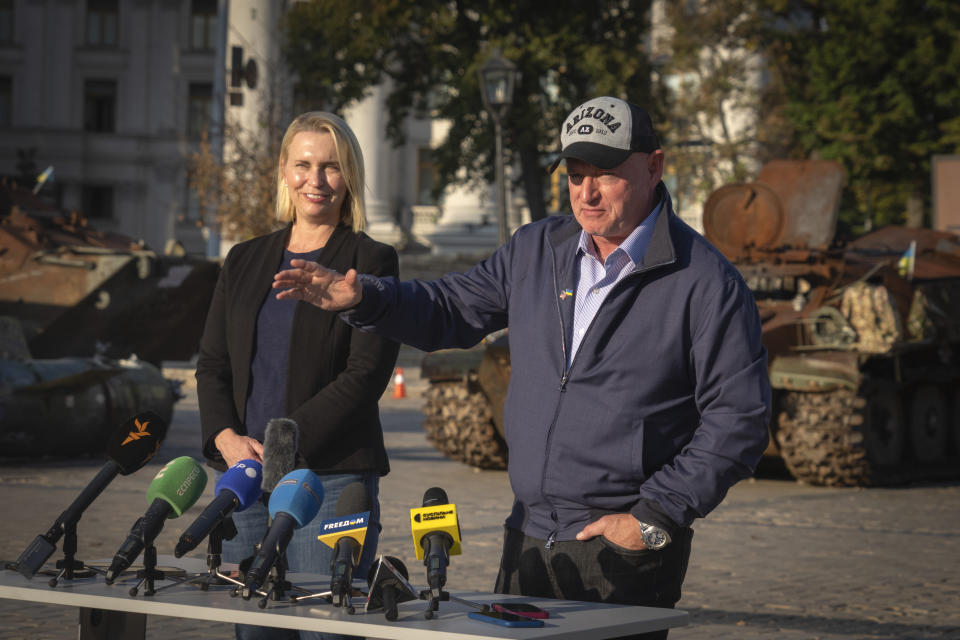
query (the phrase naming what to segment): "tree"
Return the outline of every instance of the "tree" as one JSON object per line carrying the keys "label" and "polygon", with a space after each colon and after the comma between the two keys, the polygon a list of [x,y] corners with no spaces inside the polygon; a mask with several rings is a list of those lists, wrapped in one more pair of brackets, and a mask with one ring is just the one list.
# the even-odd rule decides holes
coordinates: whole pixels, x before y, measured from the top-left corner
{"label": "tree", "polygon": [[189,155],[188,184],[195,193],[201,210],[213,212],[221,235],[226,239],[237,242],[268,233],[279,227],[275,218],[276,176],[280,139],[277,135],[266,135],[247,131],[234,122],[224,127],[224,138],[227,142],[227,159],[222,162],[211,145],[207,132],[203,134],[199,150]]}
{"label": "tree", "polygon": [[754,44],[756,0],[713,0],[709,2],[663,2],[663,22],[655,37],[656,69],[665,96],[667,117],[659,129],[669,146],[668,176],[673,180],[672,191],[677,209],[682,213],[687,202],[701,204],[711,192],[724,183],[750,180],[765,159],[785,153],[778,143],[787,138],[776,86],[766,81],[764,59]]}
{"label": "tree", "polygon": [[563,118],[578,104],[596,94],[610,94],[647,106],[656,119],[658,111],[651,98],[649,61],[645,38],[648,28],[649,1],[599,0],[589,3],[559,0],[547,6],[534,0],[444,1],[363,0],[351,3],[319,0],[293,5],[286,18],[286,58],[300,81],[301,94],[333,111],[361,98],[368,87],[385,82],[389,89],[387,134],[397,145],[404,142],[404,118],[413,115],[444,119],[451,124],[446,140],[432,152],[438,172],[436,196],[448,185],[458,182],[480,186],[493,182],[493,127],[483,107],[477,72],[495,46],[520,69],[522,76],[503,124],[508,164],[516,160],[522,170],[520,179],[533,220],[545,216],[544,179],[550,151],[558,151],[558,132]]}
{"label": "tree", "polygon": [[918,204],[929,210],[931,155],[941,153],[957,153],[960,147],[960,4],[955,0],[764,0],[763,18],[757,24],[757,42],[768,55],[785,91],[788,117],[796,131],[793,146],[797,153],[841,161],[848,173],[848,185],[840,219],[855,229],[903,221],[905,210]]}
{"label": "tree", "polygon": [[248,97],[254,107],[252,111],[235,115],[227,114],[221,137],[222,149],[214,149],[208,130],[203,132],[199,150],[190,154],[188,165],[188,184],[195,194],[201,210],[214,215],[220,236],[229,243],[240,242],[275,230],[282,225],[275,217],[279,152],[283,135],[289,122],[289,91],[286,70],[281,62],[269,55],[260,62],[267,71],[257,90]]}

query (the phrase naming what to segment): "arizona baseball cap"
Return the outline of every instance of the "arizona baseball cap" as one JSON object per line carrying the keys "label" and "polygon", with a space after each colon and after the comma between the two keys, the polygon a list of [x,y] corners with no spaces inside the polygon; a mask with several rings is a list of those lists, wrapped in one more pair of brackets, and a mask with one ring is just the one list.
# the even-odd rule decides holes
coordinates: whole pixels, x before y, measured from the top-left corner
{"label": "arizona baseball cap", "polygon": [[660,148],[659,142],[648,113],[636,105],[614,97],[604,96],[591,99],[578,107],[569,114],[561,127],[561,154],[549,168],[551,174],[563,159],[575,158],[602,169],[610,169],[622,163],[634,152],[649,153]]}

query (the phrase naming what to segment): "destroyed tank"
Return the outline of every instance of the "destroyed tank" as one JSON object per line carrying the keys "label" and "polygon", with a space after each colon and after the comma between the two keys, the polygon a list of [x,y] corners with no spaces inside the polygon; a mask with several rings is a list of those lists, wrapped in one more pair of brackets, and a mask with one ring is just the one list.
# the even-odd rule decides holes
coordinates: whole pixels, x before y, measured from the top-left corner
{"label": "destroyed tank", "polygon": [[[834,240],[845,173],[838,163],[823,161],[774,161],[764,166],[755,182],[723,186],[711,195],[704,207],[705,236],[738,267],[754,294],[760,315],[774,396],[768,461],[781,461],[797,480],[817,485],[862,487],[960,476],[960,239],[952,233],[889,226],[844,244]],[[509,374],[509,354],[504,335],[473,349],[443,351],[425,355],[421,374],[432,382],[425,399],[425,429],[429,440],[448,456],[480,468],[503,469],[508,455],[502,437],[503,406]]]}
{"label": "destroyed tank", "polygon": [[897,484],[919,479],[937,479],[960,476],[960,239],[954,234],[919,228],[885,227],[843,245],[835,242],[839,204],[844,180],[843,167],[831,161],[780,161],[765,164],[755,182],[725,186],[712,193],[704,208],[704,235],[738,267],[753,292],[760,313],[774,397],[770,455],[779,455],[795,478],[812,484],[837,486]]}
{"label": "destroyed tank", "polygon": [[220,265],[204,259],[161,254],[125,235],[95,230],[81,214],[57,209],[22,188],[2,184],[0,191],[0,316],[18,318],[33,358],[108,356],[119,360],[134,354],[140,359],[158,365],[164,360],[189,360],[196,353]]}

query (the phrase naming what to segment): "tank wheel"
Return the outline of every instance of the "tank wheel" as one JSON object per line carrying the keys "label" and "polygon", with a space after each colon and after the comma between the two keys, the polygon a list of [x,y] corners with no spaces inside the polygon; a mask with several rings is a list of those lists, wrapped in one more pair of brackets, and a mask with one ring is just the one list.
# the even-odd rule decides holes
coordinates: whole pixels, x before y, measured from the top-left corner
{"label": "tank wheel", "polygon": [[784,394],[778,419],[776,433],[777,443],[787,468],[797,480],[815,485],[838,486],[853,486],[869,484],[871,467],[867,457],[865,440],[856,429],[856,425],[863,422],[856,409],[857,405],[865,406],[864,400],[849,390],[843,389],[832,392],[788,392]]}
{"label": "tank wheel", "polygon": [[890,466],[897,465],[902,461],[905,436],[903,403],[899,387],[892,382],[882,380],[863,383],[860,393],[863,402],[858,402],[862,418],[860,427],[870,464],[877,466]]}
{"label": "tank wheel", "polygon": [[941,459],[945,455],[948,433],[948,406],[945,396],[939,388],[933,385],[923,385],[916,390],[912,398],[909,427],[909,434],[913,452],[917,462],[931,462]]}
{"label": "tank wheel", "polygon": [[492,417],[492,410],[489,402],[482,392],[463,381],[433,382],[424,394],[424,428],[428,440],[448,457],[477,468],[502,470],[507,468],[507,446],[496,430]]}

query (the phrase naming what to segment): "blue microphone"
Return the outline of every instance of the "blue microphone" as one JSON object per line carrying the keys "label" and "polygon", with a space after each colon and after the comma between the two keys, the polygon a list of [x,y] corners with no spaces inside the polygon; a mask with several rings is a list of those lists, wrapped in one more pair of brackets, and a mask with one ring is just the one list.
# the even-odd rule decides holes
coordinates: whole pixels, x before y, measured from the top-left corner
{"label": "blue microphone", "polygon": [[201,514],[182,534],[174,551],[175,557],[179,558],[197,547],[220,523],[234,512],[241,512],[257,501],[262,493],[261,485],[262,479],[262,464],[252,459],[246,459],[235,464],[222,475],[215,486],[215,498],[204,510]]}
{"label": "blue microphone", "polygon": [[245,576],[243,594],[245,599],[262,586],[269,571],[285,551],[293,535],[294,530],[303,527],[315,518],[319,511],[323,498],[323,489],[319,477],[308,469],[297,469],[283,476],[271,493],[268,508],[272,523],[260,544],[258,552]]}

